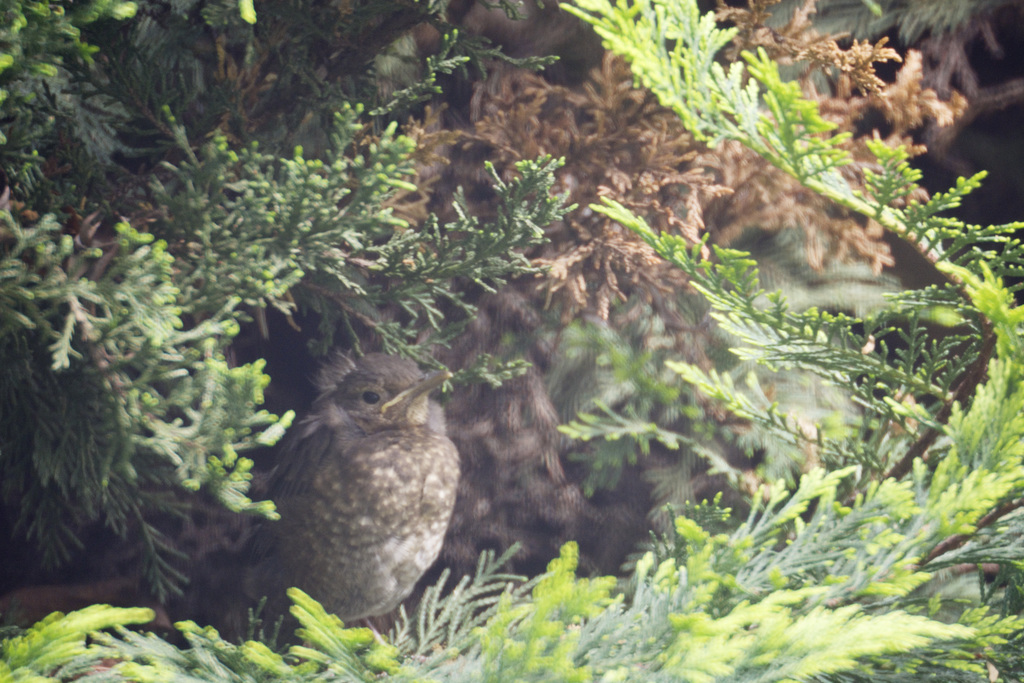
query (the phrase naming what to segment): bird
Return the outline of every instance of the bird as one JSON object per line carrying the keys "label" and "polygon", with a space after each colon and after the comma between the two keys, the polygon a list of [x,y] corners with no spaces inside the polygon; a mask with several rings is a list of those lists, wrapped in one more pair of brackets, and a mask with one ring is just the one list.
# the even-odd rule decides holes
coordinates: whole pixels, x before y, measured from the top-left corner
{"label": "bird", "polygon": [[410,594],[421,577],[438,558],[455,503],[460,473],[459,453],[447,435],[442,408],[428,395],[453,375],[446,370],[425,374],[412,360],[371,352],[357,359],[339,354],[321,368],[316,381],[320,391],[308,414],[285,445],[282,459],[271,479],[270,492],[281,519],[266,523],[268,561],[262,562],[263,587],[269,586],[280,595],[286,587],[297,586],[347,623],[389,613]]}

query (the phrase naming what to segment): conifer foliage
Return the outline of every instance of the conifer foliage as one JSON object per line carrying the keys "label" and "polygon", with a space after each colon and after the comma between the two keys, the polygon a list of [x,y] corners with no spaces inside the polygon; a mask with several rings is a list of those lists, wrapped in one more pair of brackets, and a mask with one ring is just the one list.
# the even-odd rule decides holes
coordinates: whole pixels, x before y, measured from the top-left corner
{"label": "conifer foliage", "polygon": [[[265,328],[266,310],[318,312],[319,330],[313,342],[322,354],[338,337],[352,348],[369,339],[379,348],[433,364],[429,348],[447,344],[473,316],[467,288],[492,290],[510,277],[534,269],[517,251],[540,240],[540,227],[561,214],[561,200],[550,192],[556,159],[524,160],[514,177],[492,180],[500,208],[484,221],[465,211],[446,224],[431,216],[412,225],[395,206],[414,192],[414,143],[381,114],[401,107],[381,94],[368,35],[383,48],[420,23],[447,36],[429,68],[449,71],[488,52],[480,41],[459,41],[433,4],[384,3],[359,9],[330,3],[273,4],[256,24],[232,2],[3,3],[2,191],[0,207],[0,494],[15,532],[39,548],[47,568],[60,567],[83,549],[82,533],[96,523],[133,542],[145,588],[164,600],[184,583],[179,550],[156,519],[188,515],[189,492],[204,491],[230,511],[274,517],[273,503],[248,498],[253,463],[245,452],[277,442],[293,419],[261,409],[268,381],[263,360],[236,363],[230,349],[245,324]],[[461,370],[458,380],[501,382],[515,367],[484,359]],[[403,107],[434,93],[435,87],[401,94]]]}
{"label": "conifer foliage", "polygon": [[[737,34],[688,0],[578,0],[568,9],[593,26],[609,49],[628,59],[635,78],[676,113],[693,136],[712,145],[743,144],[815,193],[882,226],[915,249],[943,275],[942,283],[895,294],[864,315],[801,307],[762,286],[756,259],[737,248],[655,228],[631,206],[609,199],[588,208],[636,234],[698,292],[737,355],[768,372],[800,370],[844,392],[860,410],[822,418],[765,400],[753,378],[745,385],[730,374],[670,358],[663,365],[724,411],[757,426],[805,467],[796,482],[770,481],[753,492],[742,515],[714,500],[680,510],[673,529],[638,560],[627,587],[609,577],[577,578],[578,548],[569,542],[543,575],[528,582],[502,572],[502,559],[489,555],[444,598],[445,576],[387,638],[344,625],[299,590],[290,591],[301,644],[282,651],[259,639],[233,644],[199,624],[177,624],[187,647],[121,628],[85,639],[85,631],[143,620],[147,613],[100,608],[54,617],[5,641],[0,652],[0,680],[361,680],[570,681],[1017,680],[1024,675],[1021,562],[1024,558],[1024,313],[1014,300],[1024,274],[1024,245],[1013,235],[1022,225],[970,226],[948,215],[982,178],[961,179],[948,193],[923,194],[907,150],[875,141],[866,144],[871,160],[851,156],[848,140],[762,49],[720,59]],[[496,251],[536,238],[503,226],[530,225],[559,213],[549,191],[551,162],[523,163],[520,184],[493,179],[511,218],[441,230],[430,222],[406,251],[407,232],[365,243],[294,198],[313,185],[332,210],[390,218],[382,198],[402,182],[399,135],[389,128],[341,162],[348,197],[302,155],[272,158],[223,138],[167,156],[149,221],[169,236],[162,243],[120,221],[118,251],[81,256],[54,216],[32,225],[8,197],[3,288],[15,314],[5,321],[16,352],[48,358],[50,374],[80,367],[109,384],[92,396],[140,396],[149,431],[120,431],[158,451],[159,438],[206,420],[190,412],[205,387],[234,387],[220,355],[240,312],[264,304],[289,307],[288,293],[326,289],[352,325],[387,326],[346,299],[355,290],[380,307],[390,290],[374,288],[373,274],[393,268],[414,280],[420,249],[480,262],[471,280],[492,287],[524,264],[513,260],[502,274],[489,269]],[[694,448],[696,440],[656,424],[622,418],[609,409],[605,415],[585,415],[564,429],[570,436]],[[181,481],[223,490],[222,500],[245,508],[234,442],[216,446],[200,466],[179,463]],[[184,306],[156,342],[124,327],[125,307]],[[441,339],[429,303],[454,294],[425,281],[403,292],[399,308]],[[221,268],[237,298],[217,306],[201,272]],[[271,439],[279,420],[249,412],[248,432],[234,438]],[[349,150],[358,109],[342,110],[335,134]],[[969,576],[977,590],[968,595],[949,590],[952,576]],[[446,240],[461,229],[481,246],[471,252]],[[120,375],[126,348],[150,360]],[[320,241],[335,257],[302,253],[301,240]],[[34,287],[67,305],[42,308]],[[159,406],[170,397],[182,397],[161,421]],[[134,276],[148,284],[149,299],[129,286]],[[381,336],[401,351],[402,334],[381,331]],[[261,262],[266,283],[244,269]],[[180,334],[208,351],[196,354]],[[90,312],[75,318],[76,301]]]}

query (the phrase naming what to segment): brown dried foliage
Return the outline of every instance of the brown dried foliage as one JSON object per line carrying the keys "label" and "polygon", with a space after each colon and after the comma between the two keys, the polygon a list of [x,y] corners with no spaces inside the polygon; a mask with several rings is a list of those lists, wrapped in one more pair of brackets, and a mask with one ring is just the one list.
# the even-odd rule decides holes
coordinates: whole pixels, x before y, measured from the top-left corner
{"label": "brown dried foliage", "polygon": [[624,300],[630,291],[665,290],[681,286],[683,280],[630,231],[587,207],[606,195],[643,215],[656,230],[676,232],[695,242],[704,228],[702,212],[707,199],[729,191],[712,181],[699,162],[699,150],[673,113],[657,104],[651,93],[633,88],[631,73],[621,60],[608,54],[582,87],[572,88],[548,83],[539,75],[517,71],[505,71],[474,94],[471,109],[474,126],[452,153],[456,170],[464,159],[487,158],[506,174],[516,161],[547,155],[565,158],[565,166],[558,172],[558,187],[578,209],[548,229],[549,244],[532,256],[534,264],[548,269],[540,286],[545,296],[545,306],[557,305],[566,321],[586,309],[607,320],[613,300]]}
{"label": "brown dried foliage", "polygon": [[[813,27],[811,19],[816,10],[816,0],[805,0],[784,28],[772,29],[763,24],[770,16],[768,8],[780,0],[751,0],[748,9],[726,7],[723,0],[719,0],[718,20],[732,22],[740,30],[731,49],[734,60],[740,51],[763,48],[780,64],[803,64],[801,82],[810,96],[818,95],[810,76],[817,71],[835,69],[834,94],[817,96],[823,111],[830,110],[842,130],[853,130],[856,123],[868,108],[878,108],[894,128],[889,144],[906,144],[910,134],[928,124],[944,127],[952,125],[964,111],[966,104],[963,96],[951,89],[947,80],[940,89],[948,101],[941,100],[935,90],[924,86],[921,53],[910,49],[894,83],[886,84],[875,72],[875,64],[903,60],[895,50],[886,46],[887,38],[883,37],[875,43],[853,40],[845,50],[838,44],[845,36],[821,36]],[[859,97],[854,94],[855,89],[863,94]],[[850,112],[835,116],[840,111]]]}
{"label": "brown dried foliage", "polygon": [[[888,145],[904,145],[915,155],[925,150],[914,142],[913,134],[928,126],[948,127],[964,112],[965,100],[956,92],[945,102],[933,91],[922,86],[922,62],[920,53],[910,50],[893,83],[884,83],[874,70],[877,63],[902,60],[896,51],[886,46],[885,37],[873,44],[854,40],[845,50],[838,44],[844,36],[820,36],[810,22],[815,10],[815,0],[806,0],[784,27],[775,30],[764,25],[770,15],[767,9],[779,0],[751,0],[749,8],[729,8],[719,0],[718,19],[732,22],[739,30],[732,49],[734,59],[740,51],[763,47],[779,64],[802,65],[800,80],[806,94],[817,100],[823,117],[837,124],[837,130],[856,133],[847,146],[855,162],[843,170],[853,185],[860,185],[863,168],[875,168],[874,159],[865,146],[866,140],[879,136],[878,130],[863,130],[863,122],[880,114],[888,128],[884,140]],[[730,200],[707,209],[724,231],[721,238],[728,240],[745,227],[753,226],[773,230],[798,225],[805,231],[809,265],[820,270],[828,258],[840,260],[857,259],[868,262],[876,273],[894,264],[881,226],[874,221],[845,210],[800,186],[797,182],[760,162],[753,154],[734,144],[733,152],[720,156],[721,183],[736,190]],[[835,77],[831,92],[820,92],[813,77],[823,69]],[[925,199],[923,189],[910,199]]]}
{"label": "brown dried foliage", "polygon": [[[613,302],[637,293],[669,292],[686,284],[680,274],[660,261],[643,242],[614,222],[586,207],[604,197],[612,198],[642,215],[655,230],[675,232],[695,243],[706,229],[716,242],[728,243],[750,227],[770,231],[799,227],[807,236],[809,264],[820,270],[830,259],[867,261],[876,273],[894,264],[880,226],[818,197],[738,144],[723,144],[713,151],[695,142],[672,112],[660,105],[648,91],[635,88],[627,65],[608,54],[580,87],[553,85],[538,75],[510,69],[496,71],[488,82],[477,85],[469,108],[471,127],[450,150],[445,185],[482,186],[486,180],[479,171],[467,176],[466,168],[479,168],[479,160],[490,159],[502,173],[511,174],[514,162],[547,154],[567,160],[558,175],[559,187],[578,208],[547,232],[551,242],[530,257],[547,271],[540,284],[545,306],[557,308],[564,322],[586,310],[607,321]],[[884,84],[874,72],[874,63],[900,58],[883,40],[874,45],[856,42],[842,50],[833,37],[818,36],[810,24],[815,4],[808,0],[785,27],[770,30],[764,24],[774,0],[752,0],[749,9],[719,8],[720,18],[734,22],[740,30],[733,50],[765,47],[777,61],[806,64],[802,81],[809,95],[818,98],[823,114],[843,130],[854,131],[870,112],[882,113],[890,129],[886,142],[914,147],[911,133],[930,120],[947,126],[963,108],[962,98],[945,102],[921,86],[921,55],[911,52],[893,84]],[[810,77],[825,65],[838,68],[834,94],[817,94]],[[873,162],[860,137],[848,144],[858,163],[849,168],[850,180],[857,183],[860,169]]]}
{"label": "brown dried foliage", "polygon": [[[449,127],[458,130],[458,140],[442,142],[443,163],[435,159],[423,165],[422,174],[436,191],[430,209],[443,216],[451,209],[442,202],[457,185],[463,187],[473,212],[485,217],[494,207],[482,161],[490,160],[501,175],[510,177],[517,161],[547,154],[566,158],[556,187],[578,208],[545,230],[550,241],[528,256],[548,269],[535,280],[523,279],[495,294],[480,297],[478,317],[451,349],[441,351],[440,360],[456,368],[469,363],[481,353],[529,359],[533,364],[526,374],[496,389],[484,386],[461,388],[448,404],[449,428],[463,458],[464,476],[444,555],[447,565],[469,571],[481,548],[503,548],[518,540],[524,547],[521,569],[540,568],[565,540],[578,539],[586,570],[611,571],[644,533],[655,481],[666,488],[668,473],[680,471],[676,454],[651,457],[626,470],[618,490],[587,499],[579,489],[579,472],[563,458],[572,447],[556,430],[566,412],[547,383],[551,368],[558,362],[559,336],[564,324],[581,317],[617,328],[634,307],[615,307],[616,299],[643,300],[665,321],[678,357],[706,366],[704,331],[679,315],[677,293],[688,285],[681,273],[658,258],[631,232],[587,207],[606,195],[630,208],[658,231],[671,231],[694,243],[707,231],[714,243],[727,244],[749,229],[771,232],[794,228],[804,231],[808,263],[821,270],[832,260],[867,261],[877,273],[894,263],[880,226],[813,193],[739,144],[725,143],[712,150],[694,141],[671,111],[659,105],[648,91],[635,88],[627,65],[608,54],[580,86],[555,85],[539,75],[499,67],[475,87],[466,118],[449,117]],[[925,120],[949,120],[958,108],[921,89],[920,58],[911,54],[892,85],[873,81],[872,59],[893,57],[883,44],[840,50],[833,39],[812,36],[808,20],[809,2],[788,27],[773,31],[762,24],[769,0],[754,0],[749,10],[728,15],[742,27],[736,50],[763,43],[780,59],[811,60],[802,80],[807,94],[818,99],[823,114],[840,128],[861,134],[847,143],[857,162],[848,168],[853,183],[872,159],[863,143],[874,131],[858,129],[869,114],[882,113],[888,124],[887,142],[910,144],[912,130]],[[840,68],[836,94],[817,94],[809,75],[824,60]],[[707,495],[722,482],[691,471],[691,487]],[[416,133],[431,140],[441,133],[436,120]],[[726,426],[730,415],[716,416]]]}
{"label": "brown dried foliage", "polygon": [[731,49],[732,58],[736,58],[740,50],[765,49],[772,58],[782,64],[805,62],[807,71],[833,67],[839,71],[839,90],[845,89],[851,83],[865,93],[879,93],[886,85],[875,73],[875,64],[901,59],[897,51],[885,46],[888,39],[884,37],[875,43],[853,40],[849,48],[844,49],[837,43],[846,36],[822,36],[813,29],[811,18],[816,13],[816,0],[805,0],[784,27],[777,29],[770,28],[767,23],[771,16],[769,8],[780,0],[750,0],[748,8],[734,8],[726,6],[723,0],[718,0],[717,19],[734,23],[739,32]]}

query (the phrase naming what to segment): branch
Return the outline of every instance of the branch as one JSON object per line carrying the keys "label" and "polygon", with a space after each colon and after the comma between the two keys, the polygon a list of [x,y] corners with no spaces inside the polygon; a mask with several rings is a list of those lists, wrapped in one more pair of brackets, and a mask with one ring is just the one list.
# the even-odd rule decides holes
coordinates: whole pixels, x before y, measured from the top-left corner
{"label": "branch", "polygon": [[308,281],[302,281],[299,286],[334,302],[348,314],[359,320],[366,325],[370,329],[376,329],[379,323],[366,315],[354,309],[348,304],[344,295]]}
{"label": "branch", "polygon": [[[945,539],[937,544],[928,554],[920,566],[925,565],[942,555],[961,546],[973,537],[969,534],[956,534]],[[976,525],[976,530],[985,528],[1012,511],[1024,506],[1024,497],[1006,503],[994,509],[982,517]]]}

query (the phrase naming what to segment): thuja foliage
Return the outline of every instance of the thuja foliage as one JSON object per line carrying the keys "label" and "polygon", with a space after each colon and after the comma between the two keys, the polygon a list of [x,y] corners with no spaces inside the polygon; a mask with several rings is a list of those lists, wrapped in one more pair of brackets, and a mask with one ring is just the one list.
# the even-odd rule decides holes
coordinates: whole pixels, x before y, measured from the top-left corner
{"label": "thuja foliage", "polygon": [[[265,332],[266,309],[310,313],[320,329],[310,336],[318,354],[335,343],[359,350],[364,343],[433,364],[430,348],[449,343],[473,317],[472,292],[492,289],[532,268],[518,251],[542,238],[542,226],[562,213],[562,200],[550,194],[557,159],[526,160],[502,180],[491,172],[499,208],[483,220],[470,213],[460,195],[448,198],[456,217],[445,223],[430,215],[417,221],[402,207],[419,202],[413,143],[390,118],[436,91],[435,77],[497,53],[477,39],[461,39],[435,3],[376,2],[348,10],[320,2],[268,4],[253,25],[249,7],[235,2],[12,2],[4,3],[0,66],[0,164],[4,186],[0,194],[0,493],[16,531],[36,545],[47,568],[58,567],[83,549],[83,531],[98,524],[133,542],[144,586],[162,599],[186,583],[167,518],[187,517],[191,492],[204,490],[229,511],[274,516],[273,503],[249,499],[253,449],[275,444],[293,419],[261,409],[269,379],[263,359],[239,364],[232,346],[245,326]],[[410,82],[383,84],[376,56],[420,22],[442,33],[440,52]],[[455,379],[499,383],[521,366],[480,357]]]}
{"label": "thuja foliage", "polygon": [[[323,347],[330,347],[336,328],[370,327],[387,352],[401,352],[429,363],[429,344],[444,344],[457,335],[475,310],[453,283],[459,276],[491,292],[509,277],[533,270],[518,250],[542,240],[542,226],[561,213],[560,200],[550,194],[552,172],[560,163],[549,158],[520,163],[516,180],[506,184],[491,171],[495,194],[501,198],[498,214],[484,223],[466,211],[460,194],[453,198],[459,218],[445,225],[433,216],[415,230],[386,203],[399,191],[414,192],[413,143],[390,126],[351,159],[347,154],[363,130],[359,106],[338,111],[329,139],[330,161],[304,158],[301,147],[289,159],[261,153],[255,144],[235,152],[223,138],[205,146],[194,159],[169,167],[173,174],[168,181],[154,181],[153,196],[167,217],[160,233],[191,246],[199,256],[181,276],[183,290],[198,302],[197,310],[209,315],[220,302],[234,298],[246,306],[275,306],[288,313],[298,300],[320,313]],[[433,332],[428,344],[415,346],[424,325]],[[395,306],[401,314],[387,320],[380,313]],[[455,307],[445,325],[444,306]],[[213,205],[206,198],[224,197]]]}
{"label": "thuja foliage", "polygon": [[[110,659],[84,674],[84,680],[370,680],[385,674],[389,680],[540,681],[622,680],[637,676],[649,681],[780,680],[840,679],[845,680],[910,680],[923,675],[982,680],[988,664],[1000,671],[1013,664],[1013,650],[1006,646],[1020,630],[1021,620],[985,605],[965,606],[953,622],[934,618],[942,600],[917,597],[915,592],[933,576],[918,563],[945,531],[936,522],[950,511],[965,512],[942,496],[927,497],[914,483],[890,480],[867,490],[849,506],[839,500],[853,467],[828,473],[821,470],[805,476],[795,491],[775,486],[742,524],[731,533],[710,533],[688,518],[678,518],[674,540],[639,560],[628,596],[614,595],[614,578],[577,579],[575,545],[569,544],[532,587],[496,573],[495,564],[484,561],[468,591],[453,593],[455,604],[425,600],[410,620],[421,635],[433,629],[422,625],[441,619],[449,640],[432,642],[402,635],[393,642],[378,640],[368,628],[348,628],[298,589],[290,592],[302,642],[281,653],[259,641],[227,643],[215,631],[189,622],[177,624],[189,647],[177,648],[157,636],[119,630],[117,635],[93,634],[93,640]],[[695,510],[697,517],[715,516]]]}
{"label": "thuja foliage", "polygon": [[[643,219],[613,203],[594,207],[637,233],[688,276],[719,324],[738,340],[735,351],[770,369],[800,367],[849,392],[861,407],[860,420],[828,428],[776,407],[759,408],[730,376],[670,360],[664,365],[737,416],[755,422],[813,458],[796,485],[769,484],[749,501],[749,512],[734,519],[715,502],[694,507],[676,519],[674,533],[639,560],[628,589],[620,594],[611,578],[576,578],[577,549],[570,543],[535,583],[524,586],[489,558],[445,600],[438,584],[412,617],[401,620],[389,644],[364,629],[347,628],[300,591],[291,591],[302,644],[280,653],[262,642],[227,643],[215,632],[190,623],[178,624],[189,646],[179,649],[154,636],[127,632],[72,639],[66,660],[47,660],[47,676],[91,648],[103,648],[104,664],[81,673],[84,680],[388,680],[651,681],[889,680],[1012,680],[1024,673],[1019,563],[1024,557],[1024,316],[1006,279],[1021,275],[1022,247],[1009,233],[1016,226],[978,227],[940,215],[978,182],[966,181],[925,201],[895,202],[918,182],[902,151],[876,145],[877,166],[854,182],[837,172],[847,158],[812,103],[779,77],[774,62],[753,54],[726,70],[713,59],[730,35],[690,2],[649,0],[613,6],[600,0],[582,0],[577,11],[596,26],[611,48],[630,56],[637,76],[709,140],[732,137],[748,143],[813,188],[872,216],[925,252],[948,278],[944,284],[891,296],[884,308],[860,317],[793,308],[782,295],[761,290],[756,263],[741,250],[703,247],[649,228]],[[943,594],[942,576],[977,572],[978,592],[965,600]],[[31,656],[4,649],[6,666],[40,671]],[[75,633],[74,614],[46,622],[63,633]],[[644,429],[666,443],[674,439],[654,425]]]}
{"label": "thuja foliage", "polygon": [[[666,365],[737,417],[777,433],[822,467],[808,471],[787,504],[796,505],[784,546],[775,545],[761,560],[761,580],[748,564],[735,578],[743,589],[768,601],[793,585],[822,587],[821,606],[838,611],[877,603],[892,617],[900,608],[913,613],[936,570],[992,562],[1013,575],[1021,551],[1018,531],[1024,431],[1020,332],[1024,316],[1013,301],[1024,271],[1024,248],[1014,234],[1022,225],[974,226],[944,215],[981,182],[981,173],[925,200],[907,199],[918,190],[919,173],[909,165],[907,150],[869,142],[876,163],[858,168],[831,125],[794,83],[781,80],[777,66],[760,50],[724,67],[715,57],[735,31],[718,27],[711,15],[701,16],[694,3],[646,2],[614,5],[596,0],[571,9],[594,25],[608,47],[630,59],[635,77],[678,113],[691,132],[712,144],[738,140],[816,192],[874,220],[917,248],[947,278],[942,284],[889,296],[886,305],[861,317],[815,309],[795,309],[781,293],[762,290],[755,260],[740,250],[686,243],[681,237],[656,232],[615,202],[595,207],[641,235],[658,253],[679,267],[707,300],[717,324],[737,340],[733,353],[773,370],[801,369],[847,390],[861,408],[860,418],[841,428],[808,427],[801,415],[758,403],[728,375],[669,360]],[[990,635],[994,670],[1020,667],[1012,648],[1000,649],[1005,637],[1017,634],[1015,580],[994,589],[986,585],[979,605],[964,609],[958,620]],[[781,499],[770,493],[766,502],[754,500],[752,515],[740,530],[750,529],[754,539]],[[713,539],[682,520],[677,529],[706,549]],[[830,482],[812,509],[797,501],[820,483]],[[961,667],[950,652],[922,660],[929,666]],[[673,433],[659,435],[656,425],[639,434],[677,444]],[[598,435],[579,422],[574,433]],[[996,622],[1003,636],[987,630]],[[683,553],[692,562],[694,547]]]}
{"label": "thuja foliage", "polygon": [[[874,168],[862,168],[861,183],[851,183],[841,171],[852,162],[842,145],[847,135],[823,136],[834,127],[821,117],[814,102],[803,98],[797,85],[780,79],[777,67],[761,52],[724,68],[709,57],[730,41],[733,31],[718,28],[710,15],[701,17],[692,5],[667,10],[660,5],[639,5],[629,12],[611,12],[592,21],[611,46],[632,58],[635,74],[702,137],[711,142],[733,138],[752,148],[815,191],[873,219],[908,241],[949,277],[945,285],[888,296],[889,305],[860,318],[817,309],[793,310],[783,295],[760,290],[755,262],[745,252],[715,247],[713,260],[704,258],[702,249],[666,234],[656,234],[613,202],[598,209],[616,217],[689,275],[694,286],[707,298],[720,325],[742,342],[733,352],[770,368],[801,368],[848,389],[866,409],[855,438],[843,439],[844,446],[858,449],[864,464],[879,473],[895,467],[900,474],[937,439],[937,424],[946,420],[954,404],[967,400],[981,378],[995,342],[992,324],[967,294],[964,270],[977,277],[1014,278],[1018,283],[1007,286],[1008,296],[1023,286],[1018,280],[1024,272],[1024,249],[1013,234],[1021,225],[971,226],[940,214],[958,206],[962,197],[978,186],[984,174],[958,181],[955,188],[922,201],[902,201],[916,190],[920,174],[907,163],[908,152],[875,142],[867,144],[878,160]],[[701,383],[759,422],[781,419],[772,411],[751,410],[725,378],[706,376]],[[641,51],[639,45],[669,28],[678,39],[671,47],[659,42],[661,52]],[[808,435],[790,423],[794,444],[808,441]],[[945,325],[940,335],[930,333],[930,323]],[[901,442],[909,452],[898,455],[891,450]],[[820,451],[830,457],[831,440]],[[851,454],[832,459],[843,465]]]}
{"label": "thuja foliage", "polygon": [[26,630],[6,638],[0,644],[0,679],[3,683],[27,681],[34,682],[67,680],[106,666],[105,658],[116,656],[115,651],[88,640],[89,635],[102,629],[147,622],[153,615],[152,610],[141,608],[117,608],[104,605],[94,605],[68,615],[55,613]]}

